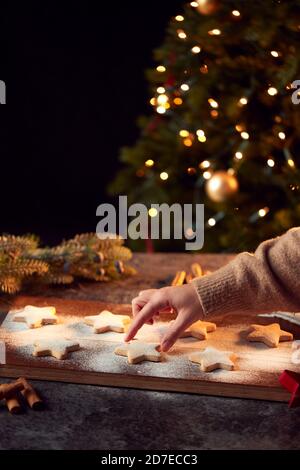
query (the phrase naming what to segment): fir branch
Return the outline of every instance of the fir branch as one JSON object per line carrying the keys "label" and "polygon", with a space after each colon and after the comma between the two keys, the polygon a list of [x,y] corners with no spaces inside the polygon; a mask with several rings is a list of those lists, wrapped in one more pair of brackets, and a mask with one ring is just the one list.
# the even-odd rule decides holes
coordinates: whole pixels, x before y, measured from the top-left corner
{"label": "fir branch", "polygon": [[132,252],[127,248],[122,246],[116,246],[109,248],[106,253],[106,258],[110,260],[113,260],[126,261],[130,260],[132,256]]}
{"label": "fir branch", "polygon": [[60,284],[65,285],[70,284],[74,281],[74,277],[72,275],[59,272],[51,271],[50,271],[42,278],[42,282],[46,284],[54,284],[58,285]]}
{"label": "fir branch", "polygon": [[15,276],[8,276],[1,278],[0,279],[0,290],[5,293],[12,294],[16,293],[21,290],[22,282],[20,278]]}
{"label": "fir branch", "polygon": [[17,237],[12,235],[3,235],[0,239],[0,291],[7,293],[15,293],[21,290],[23,284],[35,274],[35,282],[40,281],[47,284],[70,284],[76,279],[84,279],[99,282],[117,279],[134,274],[134,270],[122,264],[130,259],[132,255],[130,250],[123,246],[124,242],[121,238],[109,239],[99,239],[95,234],[85,233],[64,241],[59,246],[40,248],[36,237],[32,236]]}
{"label": "fir branch", "polygon": [[23,258],[19,258],[16,260],[10,260],[6,263],[0,266],[0,276],[12,276],[16,275],[22,277],[30,276],[34,274],[42,275],[48,271],[48,266],[45,262],[38,260],[29,259]]}
{"label": "fir branch", "polygon": [[38,245],[38,238],[33,235],[20,236],[16,236],[7,234],[3,234],[5,235],[0,236],[0,252],[5,253],[10,255],[14,255],[18,253],[23,253],[24,251],[31,250],[35,249]]}

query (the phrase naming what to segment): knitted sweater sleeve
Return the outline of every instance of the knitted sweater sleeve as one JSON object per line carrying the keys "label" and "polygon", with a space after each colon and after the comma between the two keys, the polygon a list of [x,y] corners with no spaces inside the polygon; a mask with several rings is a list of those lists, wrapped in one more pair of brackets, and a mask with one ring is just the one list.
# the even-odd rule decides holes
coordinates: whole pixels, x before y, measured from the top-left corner
{"label": "knitted sweater sleeve", "polygon": [[206,276],[195,279],[193,283],[201,302],[205,315],[224,313],[246,312],[267,313],[275,310],[300,311],[300,226],[290,230],[281,236],[261,243],[254,254],[245,252],[238,255],[229,263],[215,272]]}

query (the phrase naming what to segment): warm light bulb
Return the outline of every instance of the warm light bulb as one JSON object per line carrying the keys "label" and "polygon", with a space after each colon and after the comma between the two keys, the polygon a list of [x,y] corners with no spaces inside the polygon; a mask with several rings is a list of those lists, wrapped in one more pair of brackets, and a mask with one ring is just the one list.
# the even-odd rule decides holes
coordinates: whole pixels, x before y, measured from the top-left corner
{"label": "warm light bulb", "polygon": [[218,106],[219,106],[217,101],[212,98],[209,98],[208,101],[211,107],[214,108],[218,108]]}
{"label": "warm light bulb", "polygon": [[232,13],[232,15],[236,17],[240,17],[241,14],[240,13],[238,10],[233,10]]}
{"label": "warm light bulb", "polygon": [[185,233],[187,238],[192,238],[196,235],[195,234],[193,230],[192,227],[190,227],[186,229]]}
{"label": "warm light bulb", "polygon": [[156,98],[154,97],[153,96],[150,100],[150,104],[153,106],[157,105],[156,104]]}
{"label": "warm light bulb", "polygon": [[203,64],[200,68],[200,72],[203,74],[207,74],[208,72],[208,66],[205,64]]}
{"label": "warm light bulb", "polygon": [[275,50],[272,50],[270,53],[273,57],[278,58],[279,56],[279,52]]}
{"label": "warm light bulb", "polygon": [[189,85],[185,83],[181,85],[181,89],[184,91],[188,91],[189,89]]}
{"label": "warm light bulb", "polygon": [[267,165],[272,168],[275,166],[275,161],[271,158],[270,157],[267,161]]}
{"label": "warm light bulb", "polygon": [[186,32],[185,34],[184,30],[180,29],[181,30],[177,30],[177,34],[180,39],[186,39],[187,37]]}
{"label": "warm light bulb", "polygon": [[191,3],[190,1],[190,6],[194,8],[197,8],[199,5],[197,1],[192,1]]}
{"label": "warm light bulb", "polygon": [[169,176],[167,172],[162,172],[160,175],[161,180],[165,181],[166,180],[170,177]]}
{"label": "warm light bulb", "polygon": [[206,140],[207,140],[205,135],[202,135],[198,136],[198,141],[202,143],[206,142]]}
{"label": "warm light bulb", "polygon": [[156,70],[161,73],[165,72],[166,71],[166,67],[162,65],[158,65],[160,66],[157,66]]}
{"label": "warm light bulb", "polygon": [[241,136],[244,140],[248,140],[249,138],[249,133],[244,131],[245,132],[241,132]]}
{"label": "warm light bulb", "polygon": [[148,167],[152,167],[154,165],[154,161],[151,159],[147,159],[149,160],[145,161],[145,166]]}
{"label": "warm light bulb", "polygon": [[178,105],[182,105],[183,101],[181,98],[177,97],[173,100],[173,101],[175,105],[180,106]]}
{"label": "warm light bulb", "polygon": [[287,161],[288,165],[292,168],[295,168],[295,163],[293,159],[289,158]]}
{"label": "warm light bulb", "polygon": [[148,212],[149,216],[152,217],[156,217],[158,214],[158,212],[156,208],[150,208]]}
{"label": "warm light bulb", "polygon": [[214,218],[210,218],[209,220],[208,218],[208,225],[212,227],[216,225],[216,220]]}
{"label": "warm light bulb", "polygon": [[165,89],[165,88],[161,86],[157,88],[157,93],[160,94],[164,94],[166,90]]}
{"label": "warm light bulb", "polygon": [[278,90],[274,87],[269,87],[267,92],[269,92],[267,93],[271,96],[275,96],[278,92]]}
{"label": "warm light bulb", "polygon": [[158,106],[156,109],[157,113],[162,114],[164,114],[166,112],[166,108],[163,106]]}
{"label": "warm light bulb", "polygon": [[195,175],[196,173],[196,169],[194,167],[190,167],[187,169],[187,173],[190,175]]}
{"label": "warm light bulb", "polygon": [[189,138],[185,138],[183,142],[186,147],[191,147],[193,143],[191,139]]}
{"label": "warm light bulb", "polygon": [[191,51],[195,54],[197,54],[201,52],[201,48],[199,46],[196,46],[192,47]]}
{"label": "warm light bulb", "polygon": [[214,35],[216,36],[221,35],[221,30],[217,29],[212,29],[214,30],[211,30],[207,33],[210,35]]}
{"label": "warm light bulb", "polygon": [[244,157],[243,156],[242,152],[239,151],[235,153],[235,158],[239,160],[240,160]]}
{"label": "warm light bulb", "polygon": [[188,137],[190,133],[189,132],[188,130],[182,129],[184,130],[180,130],[179,135],[182,137]]}
{"label": "warm light bulb", "polygon": [[245,128],[246,127],[242,124],[237,124],[235,127],[235,128],[238,132],[242,132]]}
{"label": "warm light bulb", "polygon": [[206,135],[205,134],[205,133],[202,129],[198,129],[196,132],[196,133],[198,137]]}
{"label": "warm light bulb", "polygon": [[199,166],[201,169],[205,169],[210,167],[210,162],[207,160],[202,161],[199,165]]}
{"label": "warm light bulb", "polygon": [[181,15],[177,15],[175,18],[176,21],[180,22],[184,21],[184,17]]}
{"label": "warm light bulb", "polygon": [[159,95],[157,99],[157,102],[159,105],[163,105],[167,103],[169,99],[167,95],[163,94]]}
{"label": "warm light bulb", "polygon": [[239,104],[242,105],[246,105],[248,103],[248,99],[246,97],[242,97],[241,99],[240,97]]}
{"label": "warm light bulb", "polygon": [[287,135],[283,132],[279,132],[278,135],[278,136],[281,140],[285,140],[286,136]]}
{"label": "warm light bulb", "polygon": [[269,208],[265,207],[266,208],[263,208],[258,211],[258,215],[261,217],[265,217],[269,211]]}
{"label": "warm light bulb", "polygon": [[207,180],[211,178],[212,177],[212,173],[209,171],[205,171],[203,174],[203,178]]}

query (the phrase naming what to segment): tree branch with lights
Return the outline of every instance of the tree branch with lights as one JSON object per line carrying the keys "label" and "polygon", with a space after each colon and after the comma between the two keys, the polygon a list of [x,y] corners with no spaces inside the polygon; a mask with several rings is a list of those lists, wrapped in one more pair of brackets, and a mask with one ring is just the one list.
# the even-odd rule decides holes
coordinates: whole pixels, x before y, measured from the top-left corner
{"label": "tree branch with lights", "polygon": [[300,223],[300,108],[292,102],[292,82],[300,77],[300,56],[297,50],[300,37],[300,1],[256,0],[249,2],[242,0],[198,0],[184,5],[182,13],[171,19],[164,44],[155,51],[156,66],[147,72],[152,97],[148,100],[154,114],[138,119],[141,135],[134,147],[122,149],[120,159],[127,165],[119,173],[110,188],[113,193],[127,192],[131,201],[145,202],[149,207],[153,203],[196,202],[206,204],[206,227],[205,251],[219,251],[252,250],[262,241]]}
{"label": "tree branch with lights", "polygon": [[22,236],[4,235],[0,237],[0,291],[11,294],[15,293],[21,290],[25,283],[32,281],[47,284],[70,284],[77,279],[83,279],[100,282],[123,278],[127,276],[135,274],[135,269],[126,263],[133,257],[131,251],[123,245],[123,240],[118,237],[111,239],[102,239],[91,233],[76,235],[73,239],[62,242],[59,246],[40,248],[38,238],[34,236]]}

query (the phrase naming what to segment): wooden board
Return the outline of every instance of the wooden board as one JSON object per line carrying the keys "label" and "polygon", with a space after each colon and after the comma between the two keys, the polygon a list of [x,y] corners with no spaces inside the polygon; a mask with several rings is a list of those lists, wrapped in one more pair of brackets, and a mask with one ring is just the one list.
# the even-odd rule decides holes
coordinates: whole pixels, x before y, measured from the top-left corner
{"label": "wooden board", "polygon": [[[257,318],[242,315],[236,316],[227,315],[216,319],[218,327],[216,332],[210,334],[208,340],[201,341],[190,338],[180,339],[161,363],[152,363],[146,362],[135,365],[129,365],[126,358],[114,355],[114,349],[123,340],[123,335],[116,333],[107,333],[103,335],[95,335],[90,328],[82,322],[83,316],[96,314],[105,309],[118,313],[130,314],[131,310],[130,305],[111,304],[92,301],[79,301],[51,298],[17,297],[9,307],[2,306],[0,317],[0,339],[6,343],[7,353],[7,364],[0,367],[0,377],[16,377],[24,375],[32,379],[50,380],[75,383],[192,393],[221,396],[264,399],[278,401],[288,401],[290,395],[279,385],[278,378],[282,370],[288,369],[300,372],[300,368],[290,363],[291,343],[280,343],[279,348],[271,349],[261,343],[250,343],[245,340],[246,329],[250,323],[257,322]],[[238,355],[236,371],[216,371],[209,373],[201,372],[198,365],[188,361],[187,355],[209,345],[223,350],[232,351]],[[82,350],[73,353],[65,361],[59,361],[53,358],[36,358],[32,356],[32,345],[34,340],[43,336],[51,337],[63,336],[78,339]],[[61,324],[30,330],[23,324],[12,322],[12,314],[7,314],[9,309],[17,309],[29,304],[39,306],[54,305],[61,320]],[[147,341],[158,341],[166,329],[171,315],[165,315],[161,321],[152,327],[148,325],[141,330],[140,337]]]}

